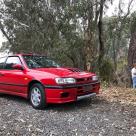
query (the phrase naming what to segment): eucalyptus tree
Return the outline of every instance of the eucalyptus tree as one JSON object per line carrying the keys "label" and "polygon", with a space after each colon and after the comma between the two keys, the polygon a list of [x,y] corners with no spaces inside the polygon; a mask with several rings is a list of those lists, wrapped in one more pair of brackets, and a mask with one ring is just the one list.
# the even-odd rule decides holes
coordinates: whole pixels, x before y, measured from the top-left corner
{"label": "eucalyptus tree", "polygon": [[52,40],[53,38],[58,36],[57,30],[56,29],[55,22],[53,14],[53,10],[48,5],[47,1],[41,0],[14,0],[3,0],[3,8],[2,5],[0,10],[1,16],[1,29],[3,33],[7,38],[12,46],[11,45],[11,50],[14,52],[22,50],[35,51],[37,51],[44,52],[45,47],[48,50],[57,41]]}
{"label": "eucalyptus tree", "polygon": [[116,66],[117,60],[116,56],[119,54],[120,45],[124,44],[121,39],[124,34],[124,26],[126,26],[126,22],[128,15],[124,16],[123,17],[121,13],[119,17],[113,17],[106,19],[110,21],[106,24],[105,22],[104,13],[107,6],[107,2],[112,2],[112,0],[2,0],[0,6],[0,28],[10,44],[5,44],[10,47],[10,50],[14,52],[18,52],[22,51],[46,53],[53,56],[59,60],[63,63],[88,70],[89,71],[93,69],[97,65],[99,68],[99,72],[103,71],[104,65],[102,65],[104,61],[107,57],[112,51],[112,57]]}
{"label": "eucalyptus tree", "polygon": [[103,0],[44,0],[4,0],[0,7],[0,26],[1,30],[8,40],[11,45],[11,50],[14,52],[22,50],[34,51],[39,52],[45,52],[52,53],[50,52],[58,53],[60,58],[64,58],[65,60],[70,59],[76,67],[83,66],[85,69],[95,60],[99,53],[97,53],[98,47],[96,43],[98,39],[97,25],[100,18],[102,19],[101,15],[99,19],[99,14],[103,15],[100,11],[103,4]]}

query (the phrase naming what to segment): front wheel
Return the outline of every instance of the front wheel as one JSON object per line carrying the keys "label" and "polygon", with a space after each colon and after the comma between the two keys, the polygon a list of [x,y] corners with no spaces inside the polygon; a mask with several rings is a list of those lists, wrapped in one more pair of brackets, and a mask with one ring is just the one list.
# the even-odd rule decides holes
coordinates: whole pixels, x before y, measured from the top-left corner
{"label": "front wheel", "polygon": [[47,104],[46,105],[45,92],[44,87],[39,83],[35,83],[35,85],[34,83],[30,89],[30,101],[32,106],[36,109],[41,109],[45,108]]}

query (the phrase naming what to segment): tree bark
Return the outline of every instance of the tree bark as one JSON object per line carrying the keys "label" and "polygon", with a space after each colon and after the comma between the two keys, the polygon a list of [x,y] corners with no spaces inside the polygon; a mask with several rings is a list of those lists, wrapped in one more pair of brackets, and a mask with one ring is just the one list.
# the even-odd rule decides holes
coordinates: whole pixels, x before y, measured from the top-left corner
{"label": "tree bark", "polygon": [[93,61],[94,53],[94,36],[93,32],[94,34],[93,21],[93,1],[88,0],[88,13],[87,20],[84,21],[89,23],[87,23],[87,27],[84,33],[85,45],[84,44],[85,59],[85,69],[88,71],[90,71],[92,66],[91,65],[92,63],[91,62]]}
{"label": "tree bark", "polygon": [[[136,17],[131,21],[133,22],[131,26],[131,37],[129,46],[128,55],[128,73],[129,77],[130,81],[129,79],[130,82],[129,83],[131,83],[131,70],[133,66],[134,63],[136,63]],[[128,84],[130,85],[132,84]]]}
{"label": "tree bark", "polygon": [[128,57],[128,65],[130,69],[133,67],[133,63],[136,63],[136,32],[135,32],[131,34],[130,45],[129,43]]}
{"label": "tree bark", "polygon": [[102,23],[103,16],[103,12],[104,4],[105,0],[101,0],[100,5],[100,12],[98,25],[99,37],[99,57],[98,57],[99,71],[100,71],[102,63],[104,56],[104,47],[103,34],[103,21]]}

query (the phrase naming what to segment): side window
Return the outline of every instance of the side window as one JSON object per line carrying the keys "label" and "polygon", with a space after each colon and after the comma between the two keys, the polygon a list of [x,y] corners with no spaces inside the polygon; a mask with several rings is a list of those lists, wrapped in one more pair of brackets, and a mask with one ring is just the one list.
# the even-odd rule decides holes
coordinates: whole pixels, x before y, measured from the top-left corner
{"label": "side window", "polygon": [[8,57],[8,58],[5,65],[5,69],[11,69],[9,70],[14,69],[11,67],[15,64],[19,64],[22,65],[21,61],[20,61],[19,57]]}
{"label": "side window", "polygon": [[4,68],[4,64],[6,60],[6,58],[4,57],[2,58],[0,58],[0,69],[3,69]]}

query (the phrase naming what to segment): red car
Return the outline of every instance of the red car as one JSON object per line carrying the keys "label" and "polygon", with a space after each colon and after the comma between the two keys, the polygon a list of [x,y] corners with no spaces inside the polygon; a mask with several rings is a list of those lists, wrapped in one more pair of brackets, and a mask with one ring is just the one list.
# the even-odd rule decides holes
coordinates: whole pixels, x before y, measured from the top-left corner
{"label": "red car", "polygon": [[40,55],[26,54],[16,54],[18,55],[7,56],[9,57],[4,57],[0,59],[0,93],[15,95],[23,97],[24,97],[31,100],[30,101],[33,107],[37,109],[40,109],[44,107],[49,103],[64,103],[71,102],[90,97],[95,95],[99,93],[100,84],[97,76],[93,73],[85,72],[79,69],[75,68],[67,68],[61,67],[56,63],[52,60],[45,56]]}

